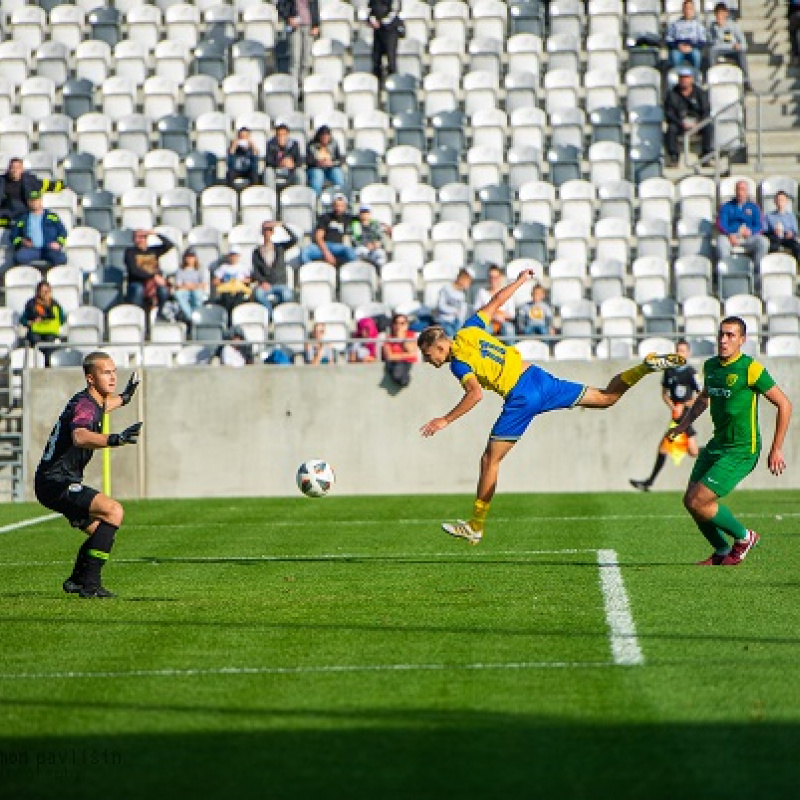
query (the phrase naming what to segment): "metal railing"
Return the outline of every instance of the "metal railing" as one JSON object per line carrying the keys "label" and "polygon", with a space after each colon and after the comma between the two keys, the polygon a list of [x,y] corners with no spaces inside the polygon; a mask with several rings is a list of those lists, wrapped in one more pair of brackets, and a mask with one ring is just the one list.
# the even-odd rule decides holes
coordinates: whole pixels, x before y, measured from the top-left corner
{"label": "metal railing", "polygon": [[[733,145],[740,141],[740,135],[736,136],[724,143],[719,142],[718,130],[720,122],[730,122],[730,119],[720,119],[721,115],[736,107],[741,107],[744,113],[744,98],[734,101],[719,109],[711,116],[698,123],[683,133],[684,151],[684,160],[688,167],[689,157],[691,151],[690,144],[691,137],[698,134],[711,124],[714,128],[713,135],[713,148],[711,152],[702,156],[694,164],[695,171],[713,159],[715,183],[719,183],[721,176],[721,155],[731,149]],[[743,119],[741,128],[744,134],[745,127]],[[741,141],[743,147],[745,142]]]}
{"label": "metal railing", "polygon": [[[800,101],[800,90],[794,90],[783,92],[764,92],[766,93],[755,92],[751,95],[756,101],[755,123],[756,145],[756,168],[758,172],[763,172],[763,140],[765,132],[771,132],[764,130],[764,109],[765,101],[769,101],[773,102],[778,99],[784,99],[788,97],[795,101]],[[750,132],[751,130],[748,125],[745,131]],[[784,129],[788,131],[792,129]]]}

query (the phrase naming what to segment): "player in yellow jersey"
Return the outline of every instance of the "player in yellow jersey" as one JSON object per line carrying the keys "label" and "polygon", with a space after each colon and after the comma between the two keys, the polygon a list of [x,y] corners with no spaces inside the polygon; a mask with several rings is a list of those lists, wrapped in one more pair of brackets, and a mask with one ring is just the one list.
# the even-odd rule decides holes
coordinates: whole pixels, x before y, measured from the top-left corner
{"label": "player in yellow jersey", "polygon": [[559,379],[534,365],[523,362],[520,352],[491,335],[491,321],[497,310],[535,273],[526,269],[515,281],[498,292],[450,339],[440,326],[430,326],[420,333],[418,344],[424,360],[437,368],[449,363],[451,372],[462,384],[464,395],[458,404],[444,416],[432,419],[420,429],[424,437],[432,436],[474,408],[481,399],[484,387],[504,397],[503,409],[492,430],[480,463],[480,476],[471,520],[442,524],[444,531],[477,545],[482,539],[486,516],[496,488],[500,463],[523,434],[534,417],[545,412],[577,406],[602,409],[611,407],[645,375],[684,364],[685,360],[679,355],[648,355],[643,363],[613,377],[606,388],[599,389]]}

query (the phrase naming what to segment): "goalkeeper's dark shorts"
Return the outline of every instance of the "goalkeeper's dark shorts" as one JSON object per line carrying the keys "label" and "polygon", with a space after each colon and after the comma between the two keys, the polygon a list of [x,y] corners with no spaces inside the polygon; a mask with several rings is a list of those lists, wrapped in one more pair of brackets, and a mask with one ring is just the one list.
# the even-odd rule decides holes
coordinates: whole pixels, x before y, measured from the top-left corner
{"label": "goalkeeper's dark shorts", "polygon": [[84,529],[90,525],[93,520],[89,513],[89,509],[93,500],[100,492],[81,483],[66,481],[56,481],[43,478],[37,474],[34,484],[35,494],[40,504],[49,509],[64,516],[72,527]]}

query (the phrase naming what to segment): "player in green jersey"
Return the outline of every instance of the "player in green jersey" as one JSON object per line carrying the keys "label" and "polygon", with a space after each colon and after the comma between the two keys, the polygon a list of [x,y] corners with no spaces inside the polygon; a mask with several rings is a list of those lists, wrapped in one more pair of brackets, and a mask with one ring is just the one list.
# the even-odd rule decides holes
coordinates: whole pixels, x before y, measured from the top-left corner
{"label": "player in green jersey", "polygon": [[[720,565],[738,565],[759,541],[759,534],[744,527],[727,507],[717,501],[731,492],[757,466],[761,448],[761,438],[758,421],[758,396],[762,395],[777,408],[776,428],[766,465],[775,476],[780,475],[786,467],[783,452],[783,445],[791,417],[792,404],[764,367],[757,361],[742,353],[741,348],[746,338],[746,325],[739,317],[728,317],[721,322],[718,333],[718,355],[706,361],[703,368],[704,387],[687,416],[667,434],[672,439],[684,432],[710,405],[714,431],[712,438],[700,453],[691,475],[684,499],[684,505],[714,550],[709,558],[698,563],[703,566]],[[732,547],[725,535],[733,539]]]}

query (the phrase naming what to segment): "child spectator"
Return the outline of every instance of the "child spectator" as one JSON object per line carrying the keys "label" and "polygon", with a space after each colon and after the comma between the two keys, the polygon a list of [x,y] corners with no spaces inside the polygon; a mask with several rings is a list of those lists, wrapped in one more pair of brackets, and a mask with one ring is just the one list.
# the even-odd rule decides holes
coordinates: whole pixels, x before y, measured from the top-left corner
{"label": "child spectator", "polygon": [[517,330],[520,335],[527,335],[545,336],[554,334],[553,319],[554,315],[552,307],[546,301],[546,294],[544,288],[536,283],[532,288],[531,302],[521,305],[517,313]]}
{"label": "child spectator", "polygon": [[312,329],[311,338],[314,341],[306,343],[305,350],[305,363],[312,366],[317,366],[323,364],[332,364],[335,360],[335,355],[332,346],[324,342],[326,327],[324,323],[315,323]]}
{"label": "child spectator", "polygon": [[371,218],[371,210],[369,206],[363,204],[359,209],[359,216],[352,219],[350,230],[351,241],[359,258],[371,263],[377,267],[381,267],[388,262],[384,239],[385,234],[391,232],[389,227]]}
{"label": "child spectator", "polygon": [[800,242],[798,242],[798,221],[790,206],[788,194],[783,191],[778,191],[775,196],[776,210],[766,215],[766,235],[770,243],[770,252],[777,252],[783,249],[789,250],[800,264]]}

